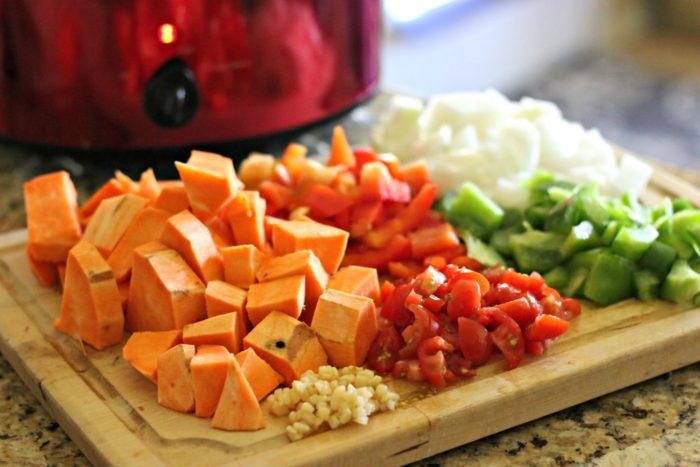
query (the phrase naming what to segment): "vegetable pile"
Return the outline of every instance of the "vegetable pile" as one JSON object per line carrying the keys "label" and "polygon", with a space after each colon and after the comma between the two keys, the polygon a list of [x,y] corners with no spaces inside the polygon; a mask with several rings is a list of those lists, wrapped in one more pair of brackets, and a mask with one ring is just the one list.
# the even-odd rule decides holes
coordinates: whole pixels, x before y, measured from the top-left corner
{"label": "vegetable pile", "polygon": [[[428,381],[437,387],[470,375],[498,349],[513,369],[527,351],[537,356],[568,327],[567,321],[580,312],[577,302],[562,298],[535,273],[528,276],[500,268],[486,268],[469,256],[456,231],[432,206],[438,193],[423,162],[400,165],[397,158],[367,149],[351,149],[341,128],[336,128],[327,165],[307,157],[305,147],[291,143],[279,161],[270,155],[252,154],[242,163],[238,175],[230,158],[194,150],[186,163],[176,162],[181,181],[158,181],[150,169],[137,182],[119,172],[79,208],[75,188],[65,171],[44,175],[24,183],[28,228],[27,257],[38,280],[47,287],[60,282],[63,292],[60,314],[53,323],[56,329],[99,350],[122,342],[125,331],[131,333],[123,349],[123,357],[141,374],[156,384],[158,402],[167,408],[208,418],[214,428],[229,430],[259,430],[266,425],[260,402],[281,384],[294,387],[302,376],[329,365],[339,368],[338,397],[324,393],[328,407],[291,407],[289,438],[297,439],[325,426],[334,427],[352,420],[362,423],[377,409],[393,409],[396,399],[370,370],[355,369],[367,362],[376,371]],[[344,380],[353,375],[377,389],[378,399]],[[380,288],[379,273],[388,278]]]}
{"label": "vegetable pile", "polygon": [[[600,195],[595,184],[579,185],[558,179],[550,174],[538,174],[528,182],[530,191],[529,204],[524,210],[503,210],[473,184],[465,183],[458,193],[449,194],[442,201],[441,206],[447,218],[463,231],[472,254],[485,261],[512,262],[521,272],[537,271],[544,274],[546,282],[568,296],[582,297],[604,306],[634,297],[646,302],[661,298],[667,301],[700,303],[700,212],[683,199],[667,200],[658,208],[642,207],[630,193],[618,198],[606,198]],[[483,256],[479,256],[473,245],[478,245]],[[487,241],[491,249],[477,242]]]}
{"label": "vegetable pile", "polygon": [[519,102],[511,101],[497,91],[489,90],[485,92],[458,93],[432,96],[425,104],[421,99],[400,96],[395,99],[391,110],[374,132],[373,145],[378,151],[394,153],[403,163],[423,159],[427,162],[432,178],[439,181],[440,194],[458,190],[465,181],[473,182],[501,206],[523,208],[529,195],[521,183],[540,171],[548,171],[573,182],[583,184],[596,183],[604,195],[621,196],[629,191],[637,195],[646,187],[652,171],[649,165],[630,155],[624,155],[618,162],[613,147],[594,129],[585,130],[580,124],[566,120],[555,103],[525,97]]}
{"label": "vegetable pile", "polygon": [[542,355],[548,345],[568,329],[570,319],[580,314],[580,305],[575,300],[561,297],[557,291],[546,285],[543,278],[537,273],[526,275],[497,266],[478,271],[449,264],[438,270],[430,266],[414,279],[396,286],[383,288],[384,304],[380,311],[381,321],[379,334],[369,351],[368,366],[381,373],[391,373],[396,377],[402,376],[412,381],[428,381],[438,389],[459,379],[474,376],[473,368],[486,363],[497,348],[507,361],[509,368],[515,368],[521,363],[526,351],[533,355]]}

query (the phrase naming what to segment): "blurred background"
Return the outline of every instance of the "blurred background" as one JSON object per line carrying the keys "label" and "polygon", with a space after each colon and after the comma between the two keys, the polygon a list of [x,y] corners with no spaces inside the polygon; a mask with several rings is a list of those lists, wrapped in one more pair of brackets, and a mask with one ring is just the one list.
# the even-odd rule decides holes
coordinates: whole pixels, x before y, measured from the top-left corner
{"label": "blurred background", "polygon": [[700,0],[384,0],[386,17],[382,81],[383,88],[414,93],[425,96],[440,93],[497,88],[512,98],[528,95],[555,101],[569,118],[600,129],[607,138],[635,152],[684,167],[700,170]]}

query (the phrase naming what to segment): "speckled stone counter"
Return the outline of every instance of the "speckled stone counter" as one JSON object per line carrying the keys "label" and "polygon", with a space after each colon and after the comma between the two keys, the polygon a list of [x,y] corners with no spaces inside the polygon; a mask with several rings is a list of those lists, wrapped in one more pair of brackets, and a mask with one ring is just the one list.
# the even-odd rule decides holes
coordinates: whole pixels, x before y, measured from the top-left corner
{"label": "speckled stone counter", "polygon": [[[432,457],[415,464],[420,466],[489,465],[603,465],[618,466],[641,465],[700,465],[700,416],[697,411],[700,400],[700,362],[690,366],[509,430]],[[5,359],[0,356],[0,465],[90,465],[77,447],[31,394]],[[40,156],[29,150],[0,145],[0,233],[25,225],[20,183],[35,174],[63,168],[71,172],[82,196],[109,177],[114,167],[118,166],[135,176],[145,166],[153,165],[159,177],[172,174],[172,159],[142,157],[128,163],[110,158],[78,158],[52,154]],[[582,104],[580,96],[568,102],[561,83],[571,79],[570,90],[583,86],[581,75],[593,73],[589,78],[603,80],[607,90],[612,86],[610,79],[626,80],[621,74],[610,72],[611,63],[604,60],[581,65],[571,76],[560,74],[554,84],[541,83],[524,92],[563,102],[567,114],[591,126],[599,118],[585,111],[596,107],[589,102]],[[613,129],[613,140],[649,155],[688,168],[698,168],[699,160],[688,155],[696,146],[698,133],[675,135],[680,140],[685,137],[683,150],[667,151],[668,146],[661,146],[662,152],[645,151],[643,143],[634,144],[632,124],[621,117],[616,120],[610,115],[611,104],[607,102],[607,112],[598,124],[606,135],[608,126]],[[366,142],[367,128],[386,101],[386,94],[358,109],[343,120],[354,143]],[[302,142],[323,152],[331,125],[326,125],[299,138]],[[618,109],[630,112],[628,91]],[[696,115],[691,121],[700,122],[700,103]],[[603,92],[598,97],[603,100],[610,97]],[[667,141],[674,137],[667,128]],[[700,102],[700,91],[692,95]],[[279,147],[265,148],[275,152]]]}

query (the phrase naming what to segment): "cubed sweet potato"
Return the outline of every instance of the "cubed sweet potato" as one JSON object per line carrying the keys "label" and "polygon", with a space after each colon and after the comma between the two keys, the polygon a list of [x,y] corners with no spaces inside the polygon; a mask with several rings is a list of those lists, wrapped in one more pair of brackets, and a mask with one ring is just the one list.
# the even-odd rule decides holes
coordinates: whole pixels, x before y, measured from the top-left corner
{"label": "cubed sweet potato", "polygon": [[271,312],[275,310],[286,314],[294,318],[299,318],[301,314],[304,304],[305,294],[305,276],[302,274],[286,277],[267,282],[254,284],[250,286],[248,293],[246,306],[247,316],[250,322],[255,326],[261,321]]}

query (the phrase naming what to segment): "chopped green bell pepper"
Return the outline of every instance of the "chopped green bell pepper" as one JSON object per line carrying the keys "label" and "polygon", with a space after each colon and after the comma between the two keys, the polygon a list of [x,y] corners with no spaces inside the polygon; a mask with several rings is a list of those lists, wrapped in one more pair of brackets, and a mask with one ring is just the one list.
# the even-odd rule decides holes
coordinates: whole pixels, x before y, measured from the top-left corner
{"label": "chopped green bell pepper", "polygon": [[647,302],[653,301],[657,299],[659,295],[660,283],[659,277],[654,272],[647,270],[642,270],[634,272],[634,281],[637,298],[642,301]]}
{"label": "chopped green bell pepper", "polygon": [[678,303],[689,301],[694,299],[695,295],[700,293],[700,274],[693,269],[685,259],[677,259],[673,264],[661,287],[661,297],[666,300]]}
{"label": "chopped green bell pepper", "polygon": [[586,220],[573,227],[570,231],[566,239],[562,245],[561,250],[562,255],[565,259],[577,252],[585,250],[598,246],[600,242],[600,238],[591,222]]}
{"label": "chopped green bell pepper", "polygon": [[651,225],[648,224],[640,227],[622,227],[617,234],[611,245],[612,251],[619,255],[635,261],[642,257],[642,256],[659,235],[656,229]]}
{"label": "chopped green bell pepper", "polygon": [[623,300],[632,297],[634,292],[634,282],[633,277],[634,267],[631,261],[627,259],[608,252],[602,252],[596,259],[585,283],[583,293],[585,297],[601,305],[606,306]]}
{"label": "chopped green bell pepper", "polygon": [[482,240],[486,239],[498,228],[502,221],[504,214],[504,210],[480,190],[476,185],[470,182],[466,182],[461,187],[457,195],[448,200],[444,201],[444,206],[447,219],[462,229],[467,230]]}
{"label": "chopped green bell pepper", "polygon": [[639,265],[643,268],[652,272],[660,279],[663,279],[668,273],[677,256],[676,250],[672,247],[656,239],[650,246],[642,256],[639,261]]}
{"label": "chopped green bell pepper", "polygon": [[563,259],[560,250],[561,246],[564,241],[564,236],[558,234],[533,230],[519,234],[512,235],[510,239],[510,246],[513,252],[513,255],[519,269],[525,272],[537,271],[543,273],[547,272],[561,263]]}

